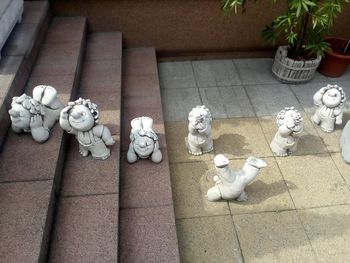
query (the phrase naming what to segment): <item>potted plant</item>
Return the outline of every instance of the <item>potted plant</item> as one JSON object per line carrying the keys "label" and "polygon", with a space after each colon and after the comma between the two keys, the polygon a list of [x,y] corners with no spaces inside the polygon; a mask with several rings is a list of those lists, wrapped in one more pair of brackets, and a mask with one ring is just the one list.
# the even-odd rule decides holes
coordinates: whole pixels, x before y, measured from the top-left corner
{"label": "potted plant", "polygon": [[329,37],[325,38],[325,40],[330,45],[331,49],[325,51],[325,54],[318,69],[321,74],[331,77],[338,77],[342,75],[345,71],[350,63],[350,41],[343,38]]}
{"label": "potted plant", "polygon": [[[281,82],[294,84],[306,82],[312,79],[317,68],[325,51],[329,49],[329,44],[324,39],[324,35],[328,33],[337,14],[341,12],[343,4],[350,0],[288,0],[286,9],[284,13],[276,18],[273,22],[262,30],[262,35],[264,39],[270,41],[274,44],[279,37],[283,35],[288,44],[287,46],[280,46],[276,53],[272,71]],[[246,0],[224,0],[223,10],[226,11],[234,10],[236,14],[239,7],[245,7]]]}

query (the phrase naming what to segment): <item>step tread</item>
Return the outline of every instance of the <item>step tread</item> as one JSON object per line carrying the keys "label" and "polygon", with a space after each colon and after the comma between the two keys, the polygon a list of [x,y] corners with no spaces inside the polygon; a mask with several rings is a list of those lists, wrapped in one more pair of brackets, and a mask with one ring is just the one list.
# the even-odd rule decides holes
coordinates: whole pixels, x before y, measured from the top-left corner
{"label": "step tread", "polygon": [[78,149],[78,143],[73,135],[69,138],[70,143],[64,168],[61,193],[52,240],[50,251],[50,262],[116,262],[118,258],[118,224],[119,202],[119,175],[120,145],[119,141],[120,127],[121,83],[121,68],[122,34],[118,32],[111,32],[107,33],[95,33],[88,36],[85,60],[82,71],[79,93],[79,97],[89,99],[98,106],[100,113],[99,123],[108,126],[116,142],[111,149],[111,156],[105,161],[93,160],[91,156],[84,158],[80,156]]}
{"label": "step tread", "polygon": [[[0,209],[6,210],[0,213],[1,230],[0,241],[0,255],[8,256],[10,259],[5,262],[45,262],[48,243],[48,235],[50,234],[54,202],[55,190],[59,183],[61,171],[61,164],[64,158],[64,149],[63,132],[57,123],[53,129],[49,140],[43,144],[39,144],[35,143],[29,134],[16,135],[11,130],[6,138],[3,150],[0,156],[0,196],[7,196],[6,205],[1,204]],[[81,56],[75,56],[77,60],[72,63],[76,66],[71,74],[76,77],[66,81],[66,86],[64,90],[57,89],[59,95],[63,102],[67,102],[74,90],[79,74],[80,62]],[[81,36],[79,42],[82,48],[76,52],[81,53],[84,48],[84,33],[86,29],[86,20],[78,18],[80,20],[81,26],[77,34]],[[44,74],[40,74],[35,77],[35,81],[41,84],[49,84],[50,79]],[[28,230],[23,231],[21,227],[11,228],[12,222],[18,222],[20,218],[20,226],[25,226]],[[51,54],[55,56],[55,44],[51,43]],[[27,86],[26,93],[31,95],[32,86]],[[64,76],[56,72],[56,78],[59,79]],[[29,83],[33,83],[32,77],[30,77]],[[23,188],[23,193],[19,193],[21,188]],[[26,195],[27,188],[28,192],[32,195]],[[10,258],[13,253],[17,256]],[[38,61],[41,57],[41,54],[39,54]],[[44,46],[49,44],[44,43]]]}
{"label": "step tread", "polygon": [[[174,209],[171,189],[170,172],[168,159],[159,83],[158,77],[156,56],[154,48],[133,48],[126,49],[123,55],[123,110],[122,121],[123,125],[121,138],[122,142],[122,152],[120,186],[120,239],[119,246],[121,262],[179,262],[179,255],[176,232]],[[126,160],[126,153],[130,141],[129,136],[131,128],[130,122],[134,117],[147,116],[153,118],[153,128],[159,138],[160,147],[163,154],[163,161],[156,165],[149,160],[140,160],[133,164],[128,164]],[[140,91],[140,87],[145,90]]]}
{"label": "step tread", "polygon": [[8,129],[10,125],[10,120],[6,110],[10,107],[13,96],[18,93],[23,92],[27,80],[29,76],[29,72],[33,65],[38,52],[37,46],[40,46],[46,32],[50,15],[48,2],[30,2],[26,1],[24,4],[24,10],[22,22],[16,25],[5,45],[2,50],[2,58],[0,61],[0,124],[0,151],[1,149]]}

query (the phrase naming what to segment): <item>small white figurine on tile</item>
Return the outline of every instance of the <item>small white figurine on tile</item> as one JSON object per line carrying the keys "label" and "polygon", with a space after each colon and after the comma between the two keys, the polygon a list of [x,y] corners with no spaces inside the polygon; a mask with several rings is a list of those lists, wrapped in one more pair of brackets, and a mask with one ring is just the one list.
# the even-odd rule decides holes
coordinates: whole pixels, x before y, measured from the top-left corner
{"label": "small white figurine on tile", "polygon": [[315,124],[319,125],[322,130],[326,132],[332,132],[336,125],[342,125],[343,109],[344,103],[346,99],[345,94],[342,88],[337,85],[329,85],[329,83],[326,87],[322,87],[318,92],[316,92],[313,98],[314,102],[318,107],[315,113],[312,118],[312,120]]}
{"label": "small white figurine on tile", "polygon": [[159,148],[158,138],[156,134],[152,129],[153,121],[150,117],[142,117],[134,118],[131,122],[131,127],[132,127],[130,135],[130,140],[131,140],[127,154],[127,159],[129,163],[135,163],[139,159],[151,159],[155,163],[160,163],[162,160],[162,154]]}
{"label": "small white figurine on tile", "polygon": [[222,199],[229,200],[244,201],[248,201],[248,194],[244,191],[246,186],[254,180],[258,176],[260,169],[267,166],[266,162],[260,159],[256,158],[252,156],[247,159],[245,164],[241,170],[235,171],[229,167],[229,159],[222,154],[215,155],[214,162],[218,175],[214,176],[215,185],[209,189],[207,193],[207,197],[209,201],[218,201]]}
{"label": "small white figurine on tile", "polygon": [[186,145],[190,154],[195,155],[201,155],[204,153],[212,152],[213,148],[213,142],[211,134],[211,123],[212,119],[210,111],[203,104],[202,106],[198,106],[192,109],[188,117],[189,122],[188,129],[189,130],[188,137],[185,138]]}
{"label": "small white figurine on tile", "polygon": [[63,105],[59,99],[58,100],[57,91],[53,87],[45,85],[38,85],[33,90],[33,98],[25,94],[12,98],[11,108],[8,112],[10,116],[12,130],[17,133],[26,132],[31,133],[32,137],[36,142],[43,143],[49,138],[51,129],[59,118]]}
{"label": "small white figurine on tile", "polygon": [[69,133],[74,134],[79,143],[79,153],[85,158],[90,152],[93,158],[104,160],[110,156],[110,149],[106,146],[112,146],[115,142],[108,128],[104,125],[98,124],[99,112],[96,104],[92,103],[89,99],[84,99],[80,98],[73,102],[69,102],[67,107],[62,110],[60,116],[60,124],[62,128]]}
{"label": "small white figurine on tile", "polygon": [[286,107],[285,109],[281,110],[278,114],[276,118],[278,129],[270,145],[272,151],[278,156],[286,156],[296,151],[298,141],[301,135],[303,130],[302,121],[303,120],[299,112],[293,107]]}

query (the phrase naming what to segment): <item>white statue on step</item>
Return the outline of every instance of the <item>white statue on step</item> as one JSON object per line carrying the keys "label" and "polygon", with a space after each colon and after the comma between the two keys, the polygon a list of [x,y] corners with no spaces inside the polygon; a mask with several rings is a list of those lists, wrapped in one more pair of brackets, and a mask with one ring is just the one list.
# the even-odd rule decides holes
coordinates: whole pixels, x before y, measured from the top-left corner
{"label": "white statue on step", "polygon": [[92,103],[89,99],[84,99],[80,98],[73,102],[69,102],[67,107],[62,110],[60,116],[60,126],[66,131],[75,135],[79,143],[79,152],[85,158],[90,152],[93,158],[102,160],[107,159],[110,155],[110,149],[106,146],[112,146],[115,142],[108,128],[104,125],[98,124],[99,112],[96,104]]}
{"label": "white statue on step", "polygon": [[34,140],[40,143],[45,142],[49,137],[51,129],[59,118],[63,105],[59,99],[58,100],[57,91],[52,86],[40,85],[33,88],[33,98],[23,93],[21,96],[12,98],[11,109],[8,111],[10,116],[12,130],[17,133],[26,132],[30,132]]}
{"label": "white statue on step", "polygon": [[153,124],[153,120],[148,117],[140,117],[134,118],[131,122],[131,127],[132,127],[130,135],[130,140],[131,140],[127,154],[127,159],[129,163],[135,163],[139,158],[146,159],[150,158],[154,162],[159,164],[162,160],[162,154],[159,148],[158,138],[156,134],[152,128]]}
{"label": "white statue on step", "polygon": [[278,156],[286,156],[296,151],[298,141],[301,135],[303,130],[302,121],[303,120],[299,112],[293,107],[286,107],[285,109],[281,110],[278,114],[276,118],[278,129],[270,145],[272,151]]}
{"label": "white statue on step", "polygon": [[213,141],[211,135],[211,123],[212,119],[210,111],[203,105],[192,109],[188,117],[189,122],[188,129],[189,130],[188,137],[185,138],[186,145],[190,154],[197,155],[201,155],[204,153],[212,152],[213,148]]}
{"label": "white statue on step", "polygon": [[318,106],[318,108],[312,118],[312,120],[315,124],[319,125],[322,130],[326,132],[333,132],[335,125],[342,125],[343,109],[344,103],[346,99],[345,94],[342,88],[337,85],[329,85],[329,83],[326,87],[322,87],[318,92],[316,92],[313,98],[314,104]]}
{"label": "white statue on step", "polygon": [[345,162],[350,164],[350,119],[346,124],[342,131],[342,133],[340,139],[340,143],[341,153],[343,158]]}
{"label": "white statue on step", "polygon": [[235,171],[229,167],[229,160],[224,155],[220,154],[215,156],[214,162],[218,175],[213,178],[215,182],[215,186],[209,189],[207,193],[207,197],[209,201],[218,201],[222,199],[228,200],[247,201],[248,197],[247,193],[244,191],[245,187],[255,179],[259,173],[260,169],[267,166],[266,162],[260,159],[251,156],[247,160],[245,164],[241,170]]}

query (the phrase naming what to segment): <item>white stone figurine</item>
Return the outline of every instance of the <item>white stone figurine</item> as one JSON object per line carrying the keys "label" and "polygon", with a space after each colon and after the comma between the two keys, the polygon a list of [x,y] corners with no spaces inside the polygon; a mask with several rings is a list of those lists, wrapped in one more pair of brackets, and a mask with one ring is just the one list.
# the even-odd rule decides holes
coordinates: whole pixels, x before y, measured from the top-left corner
{"label": "white stone figurine", "polygon": [[344,160],[346,163],[350,163],[350,121],[348,121],[345,126],[342,132],[340,139],[340,144],[342,156]]}
{"label": "white stone figurine", "polygon": [[188,129],[189,130],[188,137],[185,138],[186,145],[190,154],[195,155],[201,155],[204,153],[212,152],[213,148],[213,141],[211,135],[211,123],[212,119],[210,111],[203,105],[192,109],[188,117],[189,122]]}
{"label": "white stone figurine", "polygon": [[336,125],[342,125],[343,109],[344,103],[346,99],[345,94],[342,88],[336,85],[329,85],[329,83],[326,87],[322,87],[318,92],[316,92],[313,98],[314,104],[318,106],[318,108],[312,118],[312,120],[315,124],[319,125],[322,130],[326,132],[332,132]]}
{"label": "white stone figurine", "polygon": [[96,104],[92,103],[89,99],[84,99],[80,98],[73,102],[69,102],[67,107],[62,110],[60,116],[60,126],[67,132],[75,135],[79,143],[79,152],[84,157],[88,156],[90,152],[94,159],[106,160],[110,155],[110,149],[106,146],[112,146],[115,142],[108,128],[104,125],[98,124],[99,112]]}
{"label": "white stone figurine", "polygon": [[63,105],[58,98],[57,91],[52,86],[40,85],[33,88],[33,98],[23,93],[21,96],[12,98],[11,108],[8,112],[10,116],[12,130],[17,133],[26,132],[31,133],[32,137],[36,142],[43,143],[49,138],[50,130],[59,118]]}
{"label": "white stone figurine", "polygon": [[293,107],[286,107],[285,109],[281,110],[278,114],[276,118],[278,129],[270,145],[272,151],[278,156],[286,156],[296,151],[298,141],[301,135],[303,130],[302,121],[303,120],[299,112]]}
{"label": "white stone figurine", "polygon": [[127,154],[127,159],[129,163],[135,163],[139,158],[144,159],[150,159],[156,163],[160,163],[162,160],[162,154],[159,149],[159,145],[158,138],[156,134],[152,128],[153,124],[153,120],[148,117],[140,117],[134,118],[131,122],[131,127],[132,127],[130,135],[130,140],[131,140]]}
{"label": "white stone figurine", "polygon": [[248,194],[244,191],[245,187],[255,179],[259,173],[260,169],[267,166],[266,162],[260,159],[256,158],[252,156],[248,158],[245,164],[241,170],[235,171],[229,167],[229,160],[224,155],[220,154],[215,156],[214,162],[218,175],[213,178],[215,182],[215,186],[209,189],[207,193],[207,197],[209,201],[218,201],[221,199],[229,200],[246,201],[248,200]]}

